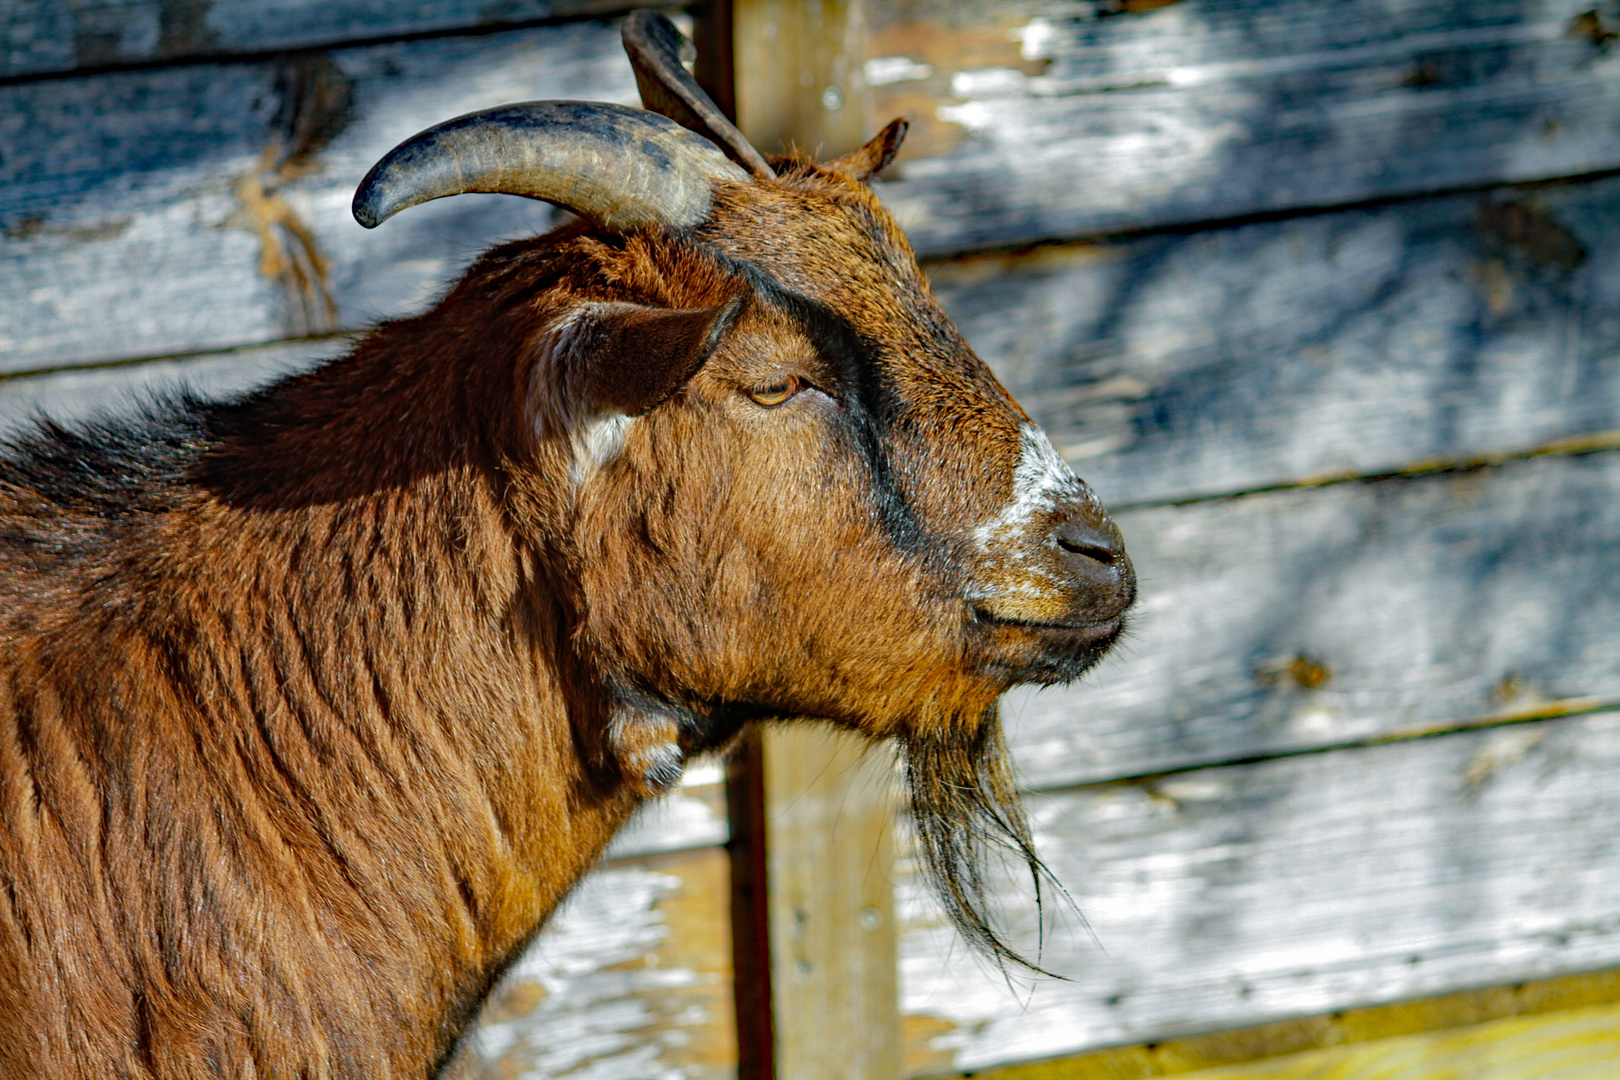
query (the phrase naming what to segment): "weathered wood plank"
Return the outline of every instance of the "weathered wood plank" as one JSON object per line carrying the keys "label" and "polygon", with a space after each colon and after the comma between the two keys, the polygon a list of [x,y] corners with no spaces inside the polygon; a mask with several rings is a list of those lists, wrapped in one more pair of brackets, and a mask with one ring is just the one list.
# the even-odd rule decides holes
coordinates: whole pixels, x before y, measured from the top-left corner
{"label": "weathered wood plank", "polygon": [[[995,979],[943,925],[916,876],[899,880],[903,1000],[916,1040],[909,1049],[913,1073],[934,1074],[1247,1025],[1481,986],[1614,966],[1620,962],[1620,714],[1609,713],[1249,764],[1038,795],[1029,802],[1040,851],[1084,914],[1089,931],[1071,914],[1047,925],[1042,962],[1072,980],[1020,992]],[[1035,919],[1025,881],[996,887],[1014,937],[1034,949]]]}
{"label": "weathered wood plank", "polygon": [[343,338],[283,343],[180,358],[99,367],[73,368],[34,375],[0,379],[0,432],[13,431],[38,415],[58,420],[78,420],[102,415],[115,416],[139,407],[141,403],[186,389],[205,396],[222,397],[257,386],[342,353],[348,344]]}
{"label": "weathered wood plank", "polygon": [[1323,473],[1371,473],[1430,458],[1466,457],[1528,447],[1579,433],[1620,428],[1620,213],[1620,181],[1607,181],[1465,196],[1173,235],[963,259],[930,267],[935,289],[958,327],[1108,504],[1116,505],[1256,488]]}
{"label": "weathered wood plank", "polygon": [[675,790],[643,806],[610,844],[605,856],[609,859],[622,859],[723,845],[730,839],[726,805],[724,768],[719,760],[702,760],[690,767]]}
{"label": "weathered wood plank", "polygon": [[457,1080],[526,1076],[579,1080],[725,1080],[736,1075],[725,854],[718,848],[607,866],[587,878],[497,988],[450,1075]]}
{"label": "weathered wood plank", "polygon": [[[1362,1009],[1337,1010],[1333,1013],[1226,1031],[1000,1067],[976,1074],[982,1080],[1150,1080],[1164,1076],[1205,1077],[1205,1070],[1255,1063],[1263,1070],[1272,1059],[1291,1067],[1311,1051],[1379,1043],[1392,1047],[1400,1037],[1462,1030],[1464,1045],[1484,1045],[1500,1039],[1519,1042],[1518,1030],[1494,1022],[1510,1019],[1530,1020],[1529,1030],[1550,1030],[1577,1015],[1596,1017],[1620,1005],[1620,971],[1611,970],[1468,991]],[[1369,1080],[1363,1072],[1317,1074],[1316,1079]],[[1443,1076],[1473,1077],[1472,1071],[1442,1072]]]}
{"label": "weathered wood plank", "polygon": [[0,79],[125,64],[322,47],[362,40],[506,26],[545,19],[622,11],[637,6],[628,0],[445,0],[427,4],[403,4],[382,0],[347,0],[342,4],[311,0],[0,0]]}
{"label": "weathered wood plank", "polygon": [[834,1076],[851,1080],[888,1080],[900,1074],[902,1051],[896,963],[897,935],[893,893],[894,755],[886,748],[870,748],[861,740],[812,727],[789,727],[768,731],[762,746],[770,938],[775,1077],[781,1080],[814,1080]]}
{"label": "weathered wood plank", "polygon": [[633,78],[613,24],[588,22],[486,35],[405,42],[251,63],[194,65],[0,86],[0,371],[22,371],[96,360],[193,352],[330,332],[419,309],[481,249],[502,238],[544,230],[554,218],[548,204],[511,197],[470,195],[419,207],[371,233],[348,214],[353,189],[373,161],[412,132],[455,114],[510,101],[545,97],[636,102]]}
{"label": "weathered wood plank", "polygon": [[1555,712],[1620,699],[1620,454],[1550,457],[1469,473],[1285,491],[1121,514],[1119,520],[1142,581],[1142,597],[1128,640],[1095,673],[1070,688],[1014,691],[1003,704],[1015,757],[1032,786],[1047,787],[1338,744],[1490,717]]}
{"label": "weathered wood plank", "polygon": [[1606,1006],[1550,1016],[1501,1020],[1466,1029],[1431,1033],[1300,1054],[1287,1059],[1187,1073],[1186,1080],[1351,1080],[1371,1076],[1382,1080],[1431,1080],[1436,1077],[1465,1077],[1469,1080],[1524,1080],[1529,1077],[1557,1076],[1558,1080],[1612,1080],[1620,1066],[1620,1006]]}
{"label": "weathered wood plank", "polygon": [[1133,1080],[1172,1075],[1188,1080],[1430,1080],[1437,1078],[1476,1080],[1524,1080],[1531,1077],[1556,1077],[1560,1080],[1613,1080],[1620,1058],[1620,1005],[1603,1005],[1550,1015],[1508,1018],[1467,1026],[1299,1053],[1245,1064],[1192,1071],[1176,1069],[1149,1072],[1111,1068],[1106,1061],[1066,1059],[974,1073],[977,1080]]}
{"label": "weathered wood plank", "polygon": [[865,42],[864,3],[859,0],[732,0],[737,123],[753,144],[767,155],[782,153],[790,144],[812,149],[824,160],[857,148],[875,133],[865,130],[868,112],[864,80]]}
{"label": "weathered wood plank", "polygon": [[1607,169],[1620,165],[1620,56],[1607,47],[1620,13],[1602,4],[1592,25],[1579,21],[1592,0],[1190,0],[1171,4],[1123,3],[1118,0],[1026,0],[986,5],[957,0],[903,0],[871,9],[873,124],[908,113],[918,125],[884,192],[921,250],[938,253],[1406,194]]}

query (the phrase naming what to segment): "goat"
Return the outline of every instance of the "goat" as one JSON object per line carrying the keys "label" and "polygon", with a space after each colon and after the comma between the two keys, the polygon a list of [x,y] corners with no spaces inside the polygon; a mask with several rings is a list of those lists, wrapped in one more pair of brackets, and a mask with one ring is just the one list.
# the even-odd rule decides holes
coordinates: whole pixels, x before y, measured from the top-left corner
{"label": "goat", "polygon": [[377,326],[343,358],[228,401],[176,396],[129,418],[67,428],[46,422],[12,442],[0,471],[0,1077],[423,1077],[441,1069],[500,971],[519,953],[639,803],[674,784],[690,756],[724,749],[748,722],[811,718],[900,743],[922,848],[952,918],[979,947],[1016,960],[988,923],[979,869],[986,843],[1004,842],[1039,867],[1005,765],[995,701],[1011,684],[1074,679],[1119,637],[1136,585],[1117,527],[939,311],[902,235],[864,182],[898,151],[903,121],[842,159],[762,159],[678,65],[678,34],[660,15],[636,14],[624,32],[648,111],[579,101],[510,105],[447,122],[407,140],[378,163],[355,196],[356,218],[371,227],[407,205],[464,191],[500,191],[553,201],[579,216],[571,225],[489,250],[427,314]]}

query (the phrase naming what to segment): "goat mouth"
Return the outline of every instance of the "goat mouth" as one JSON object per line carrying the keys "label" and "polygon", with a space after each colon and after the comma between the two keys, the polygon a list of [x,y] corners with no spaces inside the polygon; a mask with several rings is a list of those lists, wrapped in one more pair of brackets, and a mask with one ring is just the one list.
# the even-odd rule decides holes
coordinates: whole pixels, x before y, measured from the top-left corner
{"label": "goat mouth", "polygon": [[988,636],[991,649],[990,666],[1000,671],[1014,683],[1034,683],[1044,685],[1072,681],[1093,666],[1123,634],[1126,622],[1123,614],[1105,620],[1068,622],[1006,619],[976,609],[976,621]]}

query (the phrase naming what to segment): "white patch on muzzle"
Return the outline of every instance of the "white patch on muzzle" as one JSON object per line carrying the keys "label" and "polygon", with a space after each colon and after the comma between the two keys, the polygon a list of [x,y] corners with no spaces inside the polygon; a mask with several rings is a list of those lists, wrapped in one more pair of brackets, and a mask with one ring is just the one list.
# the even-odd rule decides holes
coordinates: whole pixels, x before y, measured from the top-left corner
{"label": "white patch on muzzle", "polygon": [[[1060,507],[1094,499],[1086,485],[1075,475],[1040,428],[1026,423],[1020,431],[1020,458],[1014,472],[1011,499],[996,517],[978,526],[972,535],[976,548],[990,560],[987,579],[973,592],[973,599],[997,595],[1043,596],[1064,587],[1063,579],[1042,563],[1045,549],[1057,547],[1051,531],[1052,516]],[[1031,535],[1034,529],[1044,530],[1044,535]]]}
{"label": "white patch on muzzle", "polygon": [[597,407],[587,399],[582,385],[589,358],[582,355],[581,328],[584,314],[593,306],[585,303],[557,322],[537,346],[537,355],[530,376],[526,406],[536,436],[542,440],[560,440],[568,443],[570,483],[576,488],[619,453],[636,418],[615,410]]}
{"label": "white patch on muzzle", "polygon": [[1020,432],[1020,459],[1013,475],[1012,499],[996,518],[978,527],[973,535],[977,546],[984,551],[999,549],[1023,539],[1032,521],[1054,511],[1061,505],[1088,498],[1089,491],[1058,453],[1042,430],[1026,423]]}

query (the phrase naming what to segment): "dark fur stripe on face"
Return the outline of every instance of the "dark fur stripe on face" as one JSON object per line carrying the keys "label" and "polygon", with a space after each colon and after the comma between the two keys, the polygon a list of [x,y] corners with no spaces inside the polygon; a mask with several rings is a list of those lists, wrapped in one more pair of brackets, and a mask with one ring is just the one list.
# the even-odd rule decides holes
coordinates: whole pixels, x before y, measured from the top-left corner
{"label": "dark fur stripe on face", "polygon": [[835,389],[858,459],[867,464],[871,504],[888,537],[900,550],[917,555],[930,549],[923,528],[901,492],[890,455],[890,433],[897,397],[875,357],[879,346],[865,338],[849,321],[824,303],[787,289],[758,266],[717,253],[711,255],[750,284],[759,299],[789,316],[822,358],[837,369],[839,384]]}
{"label": "dark fur stripe on face", "polygon": [[1013,780],[996,706],[992,706],[976,725],[930,725],[927,733],[910,735],[904,743],[906,781],[916,838],[926,872],[948,916],[967,943],[999,961],[1010,962],[1042,974],[1050,974],[1008,946],[992,923],[987,875],[992,855],[1025,864],[1033,881],[1038,921],[1043,913],[1043,886],[1049,882],[1061,896],[1062,889],[1035,852],[1033,838]]}

